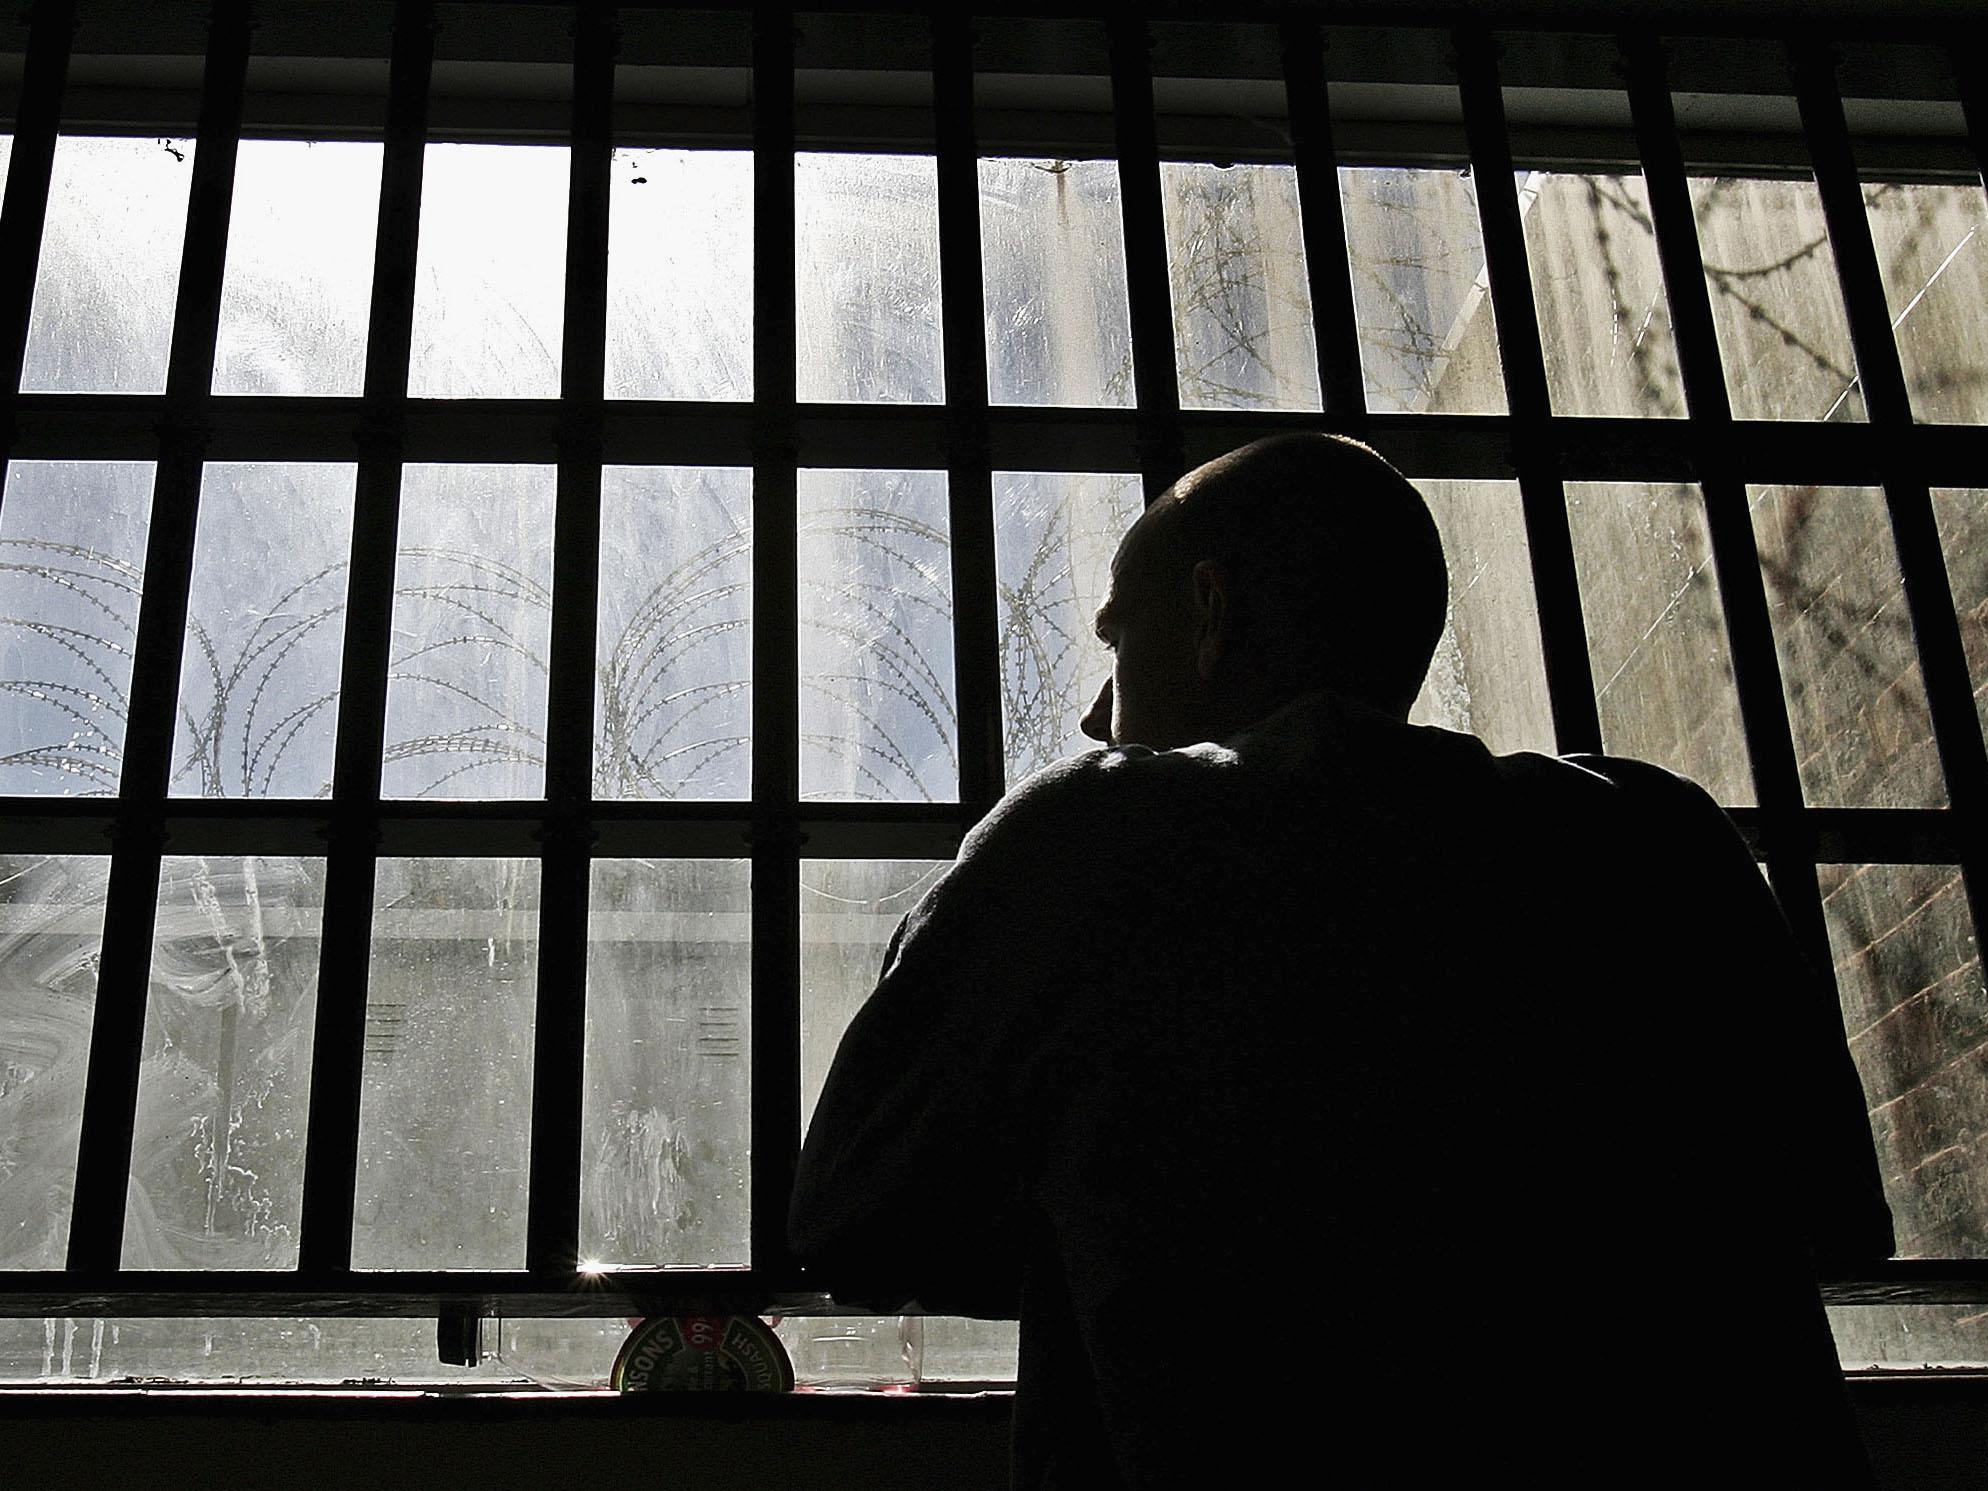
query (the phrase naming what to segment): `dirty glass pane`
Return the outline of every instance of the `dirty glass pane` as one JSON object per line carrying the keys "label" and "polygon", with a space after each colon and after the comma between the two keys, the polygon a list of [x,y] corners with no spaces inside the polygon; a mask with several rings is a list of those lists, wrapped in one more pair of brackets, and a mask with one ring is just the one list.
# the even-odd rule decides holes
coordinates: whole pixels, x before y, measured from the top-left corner
{"label": "dirty glass pane", "polygon": [[135,1318],[68,1317],[0,1320],[0,1383],[38,1383],[171,1381],[196,1383],[289,1382],[378,1385],[395,1382],[473,1381],[495,1383],[520,1380],[499,1362],[473,1369],[438,1363],[434,1318],[139,1317]]}
{"label": "dirty glass pane", "polygon": [[1010,787],[1050,762],[1096,745],[1081,734],[1077,723],[1111,670],[1111,656],[1094,635],[1093,620],[1107,587],[1111,560],[1125,532],[1143,511],[1143,487],[1138,475],[998,472],[993,475],[1005,767]]}
{"label": "dirty glass pane", "polygon": [[605,392],[607,397],[697,400],[744,400],[752,396],[752,158],[749,152],[616,149],[611,175]]}
{"label": "dirty glass pane", "polygon": [[1815,806],[1940,807],[1946,795],[1883,493],[1871,488],[1777,486],[1749,488],[1749,498],[1805,796]]}
{"label": "dirty glass pane", "polygon": [[1979,1057],[1988,1040],[1988,1003],[1978,945],[1957,866],[1822,865],[1819,875],[1847,1033],[1868,1103],[1901,1257],[1988,1257],[1988,1173],[1979,1162],[1977,1139],[1988,1119],[1988,1072]]}
{"label": "dirty glass pane", "polygon": [[1367,403],[1374,412],[1503,413],[1506,408],[1496,329],[1473,180],[1466,174],[1440,169],[1363,167],[1340,169],[1339,175]]}
{"label": "dirty glass pane", "polygon": [[1979,185],[1912,184],[1890,182],[1865,185],[1864,195],[1913,412],[1923,422],[1988,423],[1988,325],[1981,308],[1988,303],[1988,199]]}
{"label": "dirty glass pane", "polygon": [[1606,750],[1655,762],[1691,777],[1723,804],[1749,805],[1754,799],[1723,618],[1699,493],[1695,487],[1675,484],[1569,483],[1567,489],[1571,533]]}
{"label": "dirty glass pane", "polygon": [[1689,184],[1712,311],[1733,414],[1742,419],[1860,420],[1866,417],[1837,276],[1818,189],[1813,181],[1694,177]]}
{"label": "dirty glass pane", "polygon": [[209,463],[203,473],[174,752],[173,795],[319,798],[330,792],[356,466],[330,463]]}
{"label": "dirty glass pane", "polygon": [[898,922],[950,867],[951,861],[803,860],[801,867],[801,1006],[802,1113],[804,1130],[818,1100],[837,1046],[851,1019],[875,987]]}
{"label": "dirty glass pane", "polygon": [[797,395],[802,401],[932,403],[944,400],[935,160],[929,156],[800,153],[796,158],[796,234]]}
{"label": "dirty glass pane", "polygon": [[798,473],[801,783],[803,797],[874,800],[953,800],[958,790],[947,476],[944,472],[807,470]]}
{"label": "dirty glass pane", "polygon": [[751,884],[748,860],[595,860],[590,888],[581,1255],[598,1266],[744,1267],[749,1260]]}
{"label": "dirty glass pane", "polygon": [[566,147],[441,143],[426,146],[408,392],[415,397],[462,398],[555,397],[559,394],[569,163]]}
{"label": "dirty glass pane", "polygon": [[0,507],[0,795],[108,795],[115,792],[119,777],[154,476],[150,462],[11,461]]}
{"label": "dirty glass pane", "polygon": [[1321,406],[1311,301],[1303,251],[1295,168],[1279,165],[1220,166],[1163,161],[1161,171],[1180,398],[1183,408],[1318,410]]}
{"label": "dirty glass pane", "polygon": [[388,859],[378,861],[370,961],[352,1260],[365,1269],[502,1269],[523,1267],[525,1257],[540,871],[535,859]]}
{"label": "dirty glass pane", "polygon": [[993,404],[1124,407],[1134,402],[1122,219],[1116,162],[984,158],[978,163],[989,399]]}
{"label": "dirty glass pane", "polygon": [[1555,743],[1522,502],[1515,481],[1417,480],[1417,484],[1436,520],[1450,572],[1450,602],[1444,630],[1410,719],[1412,723],[1434,725],[1478,735],[1495,752],[1534,750],[1552,753]]}
{"label": "dirty glass pane", "polygon": [[56,141],[44,233],[20,388],[29,392],[158,393],[165,388],[194,149],[191,139],[63,137]]}
{"label": "dirty glass pane", "polygon": [[212,391],[223,394],[354,396],[362,393],[383,147],[377,143],[245,140],[239,144]]}
{"label": "dirty glass pane", "polygon": [[1985,733],[1988,733],[1988,488],[1933,490],[1933,509],[1942,544],[1970,674]]}
{"label": "dirty glass pane", "polygon": [[1854,1304],[1827,1306],[1829,1325],[1845,1371],[1967,1366],[1977,1370],[1988,1368],[1988,1312],[1979,1304]]}
{"label": "dirty glass pane", "polygon": [[1682,417],[1684,410],[1667,304],[1642,176],[1532,172],[1519,174],[1519,193],[1552,409],[1557,415]]}
{"label": "dirty glass pane", "polygon": [[1018,1376],[1019,1322],[928,1316],[923,1320],[922,1381],[968,1381],[1009,1384]]}
{"label": "dirty glass pane", "polygon": [[387,797],[516,798],[542,796],[555,473],[552,466],[410,465],[404,468],[381,792]]}
{"label": "dirty glass pane", "polygon": [[168,856],[162,863],[121,1266],[136,1269],[290,1269],[297,1263],[324,889],[324,860],[298,857]]}
{"label": "dirty glass pane", "polygon": [[64,1267],[101,946],[109,857],[0,854],[0,1137],[0,1269],[58,1269]]}
{"label": "dirty glass pane", "polygon": [[595,796],[610,799],[745,799],[750,795],[752,484],[751,469],[609,466],[602,473],[595,749]]}

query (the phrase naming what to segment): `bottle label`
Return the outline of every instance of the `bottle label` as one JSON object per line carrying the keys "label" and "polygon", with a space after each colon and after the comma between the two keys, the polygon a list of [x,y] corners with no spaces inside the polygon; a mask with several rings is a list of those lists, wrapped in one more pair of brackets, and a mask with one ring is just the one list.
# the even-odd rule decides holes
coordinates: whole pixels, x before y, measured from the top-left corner
{"label": "bottle label", "polygon": [[754,1316],[661,1316],[642,1321],[626,1340],[615,1362],[610,1382],[618,1391],[738,1391],[779,1392],[793,1390],[795,1378],[786,1350],[770,1329]]}

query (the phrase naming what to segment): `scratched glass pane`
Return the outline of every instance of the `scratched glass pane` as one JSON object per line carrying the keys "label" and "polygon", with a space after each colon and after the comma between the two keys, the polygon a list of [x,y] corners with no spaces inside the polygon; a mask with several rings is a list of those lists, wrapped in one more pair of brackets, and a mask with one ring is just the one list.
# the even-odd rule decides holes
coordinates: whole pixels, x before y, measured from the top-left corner
{"label": "scratched glass pane", "polygon": [[1931,496],[1978,710],[1988,734],[1988,488],[1936,488]]}
{"label": "scratched glass pane", "polygon": [[591,871],[588,959],[581,1256],[603,1266],[742,1267],[749,1263],[751,876],[747,860],[594,860]]}
{"label": "scratched glass pane", "polygon": [[1749,488],[1755,532],[1806,801],[1817,807],[1944,807],[1947,799],[1883,493],[1873,488],[1777,486]]}
{"label": "scratched glass pane", "polygon": [[944,400],[935,161],[929,156],[800,153],[795,159],[796,236],[797,395],[802,401],[932,403]]}
{"label": "scratched glass pane", "polygon": [[535,859],[388,859],[378,861],[371,946],[352,1254],[354,1267],[368,1269],[511,1269],[525,1263],[540,871]]}
{"label": "scratched glass pane", "polygon": [[1417,480],[1439,528],[1450,573],[1450,601],[1445,627],[1410,719],[1412,723],[1434,725],[1478,735],[1496,752],[1531,750],[1552,753],[1555,743],[1522,502],[1515,481]]}
{"label": "scratched glass pane", "polygon": [[1520,174],[1518,186],[1551,404],[1555,414],[1582,416],[1683,416],[1684,411],[1668,311],[1644,183],[1640,175],[1586,175],[1535,171]]}
{"label": "scratched glass pane", "polygon": [[192,140],[66,136],[57,139],[51,174],[47,213],[20,388],[30,392],[158,393],[165,387],[193,160]]}
{"label": "scratched glass pane", "polygon": [[377,1385],[470,1380],[486,1386],[522,1379],[499,1362],[470,1369],[438,1362],[434,1318],[274,1317],[55,1317],[0,1320],[0,1383],[119,1383],[138,1382],[231,1383],[256,1382]]}
{"label": "scratched glass pane", "polygon": [[1694,177],[1689,183],[1712,311],[1733,412],[1737,417],[1754,419],[1861,420],[1866,415],[1818,188],[1813,181]]}
{"label": "scratched glass pane", "polygon": [[1362,167],[1339,170],[1367,407],[1376,412],[1504,413],[1506,408],[1497,335],[1473,180],[1466,174],[1440,169]]}
{"label": "scratched glass pane", "polygon": [[330,792],[356,467],[327,463],[209,463],[203,473],[174,750],[173,795],[216,797],[322,797]]}
{"label": "scratched glass pane", "polygon": [[1122,219],[1117,168],[1114,161],[984,159],[979,162],[980,210],[989,399],[993,404],[1124,407],[1134,402]]}
{"label": "scratched glass pane", "polygon": [[1180,399],[1183,408],[1319,410],[1321,406],[1312,305],[1303,251],[1296,175],[1293,167],[1162,162],[1161,178]]}
{"label": "scratched glass pane", "polygon": [[607,397],[696,400],[745,400],[752,396],[752,158],[749,152],[616,149],[611,174],[605,391]]}
{"label": "scratched glass pane", "polygon": [[803,470],[798,479],[799,538],[800,788],[804,798],[941,801],[957,799],[958,787],[947,478],[942,471]]}
{"label": "scratched glass pane", "polygon": [[1750,805],[1754,799],[1720,601],[1699,492],[1695,487],[1674,484],[1570,483],[1567,488],[1569,518],[1605,749],[1654,762],[1690,776],[1723,804]]}
{"label": "scratched glass pane", "polygon": [[121,1265],[133,1269],[290,1269],[297,1263],[324,889],[324,860],[298,857],[169,856],[162,862]]}
{"label": "scratched glass pane", "polygon": [[11,461],[0,508],[0,795],[107,795],[115,792],[119,778],[154,475],[150,462]]}
{"label": "scratched glass pane", "polygon": [[1988,1369],[1988,1320],[1979,1304],[1881,1304],[1860,1302],[1827,1306],[1828,1323],[1845,1373],[1886,1368],[1922,1369],[1944,1367],[1969,1367],[1978,1371]]}
{"label": "scratched glass pane", "polygon": [[810,1120],[836,1049],[851,1019],[875,987],[898,922],[951,866],[950,861],[803,860],[801,867],[801,1043],[803,1128]]}
{"label": "scratched glass pane", "polygon": [[109,857],[0,854],[0,1136],[0,1269],[60,1269],[65,1261],[95,1000]]}
{"label": "scratched glass pane", "polygon": [[426,146],[408,390],[413,397],[458,398],[556,397],[560,390],[569,158],[566,147],[441,143]]}
{"label": "scratched glass pane", "polygon": [[223,394],[357,396],[363,388],[382,153],[377,143],[243,140],[238,151],[212,391]]}
{"label": "scratched glass pane", "polygon": [[1818,872],[1847,1035],[1863,1084],[1901,1257],[1988,1257],[1988,1172],[1978,1163],[1977,1137],[1988,1122],[1988,1073],[1978,1056],[1988,1038],[1988,1001],[1978,943],[1959,869],[1948,865],[1821,865]]}
{"label": "scratched glass pane", "polygon": [[1095,636],[1092,619],[1102,602],[1116,545],[1143,510],[1143,487],[1138,475],[996,472],[993,477],[1005,766],[1010,786],[1054,760],[1094,746],[1076,725],[1111,669],[1110,655]]}
{"label": "scratched glass pane", "polygon": [[399,798],[517,798],[543,795],[555,468],[549,466],[411,465],[404,468],[385,730],[384,796]]}
{"label": "scratched glass pane", "polygon": [[1868,183],[1863,191],[1913,413],[1922,422],[1988,423],[1988,328],[1981,313],[1988,300],[1988,199],[1979,185]]}
{"label": "scratched glass pane", "polygon": [[746,799],[751,791],[752,474],[751,469],[611,466],[602,470],[601,557],[595,712],[595,795],[607,799]]}

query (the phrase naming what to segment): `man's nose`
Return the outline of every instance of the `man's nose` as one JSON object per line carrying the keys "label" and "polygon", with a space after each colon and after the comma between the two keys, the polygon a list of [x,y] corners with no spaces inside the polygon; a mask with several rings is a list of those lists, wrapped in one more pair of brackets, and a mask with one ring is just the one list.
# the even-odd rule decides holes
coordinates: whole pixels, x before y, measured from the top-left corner
{"label": "man's nose", "polygon": [[1113,705],[1113,687],[1111,678],[1107,676],[1092,704],[1080,720],[1080,729],[1085,736],[1107,745],[1111,744],[1111,721]]}

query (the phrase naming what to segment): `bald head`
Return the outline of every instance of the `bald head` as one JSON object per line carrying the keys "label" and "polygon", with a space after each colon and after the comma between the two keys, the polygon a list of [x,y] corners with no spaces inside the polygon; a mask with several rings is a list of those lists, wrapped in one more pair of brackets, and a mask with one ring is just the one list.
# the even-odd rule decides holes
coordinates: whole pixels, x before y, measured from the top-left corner
{"label": "bald head", "polygon": [[[1164,706],[1175,716],[1145,738],[1114,729],[1112,737],[1156,746],[1220,737],[1301,693],[1326,687],[1404,719],[1416,696],[1445,622],[1449,587],[1440,539],[1428,509],[1414,487],[1370,447],[1338,435],[1294,434],[1260,440],[1189,472],[1152,505],[1127,536],[1113,565],[1112,590],[1098,627],[1109,642],[1134,618],[1142,628],[1166,624],[1163,638],[1140,652],[1169,655],[1133,704],[1137,720]],[[1114,675],[1120,693],[1129,684],[1122,656]],[[1095,709],[1085,729],[1101,734]]]}

